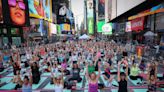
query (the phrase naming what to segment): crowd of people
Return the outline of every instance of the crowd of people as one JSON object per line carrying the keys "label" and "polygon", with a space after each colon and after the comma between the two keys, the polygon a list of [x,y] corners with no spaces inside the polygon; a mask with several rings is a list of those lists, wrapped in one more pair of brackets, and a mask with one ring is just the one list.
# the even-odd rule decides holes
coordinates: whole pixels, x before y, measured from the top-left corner
{"label": "crowd of people", "polygon": [[[142,58],[137,57],[136,53],[131,53],[132,51],[135,52],[134,47],[133,49],[131,45],[127,48],[124,44],[118,44],[114,42],[107,42],[101,41],[97,42],[91,41],[69,41],[67,42],[60,42],[52,44],[43,45],[39,45],[34,48],[28,47],[25,49],[25,53],[21,54],[19,49],[13,46],[10,55],[5,52],[0,52],[0,72],[4,71],[5,67],[4,68],[4,64],[8,64],[8,66],[13,66],[13,72],[14,76],[11,82],[16,83],[15,90],[20,90],[21,88],[23,92],[32,92],[32,84],[38,84],[41,79],[42,73],[46,72],[51,73],[51,83],[54,87],[55,92],[63,92],[63,89],[76,89],[76,84],[83,81],[81,77],[82,71],[86,77],[86,81],[88,82],[88,88],[87,88],[89,92],[98,92],[98,88],[109,88],[109,91],[112,86],[118,87],[118,92],[128,92],[128,76],[132,80],[140,79],[142,81],[136,84],[141,85],[148,85],[148,92],[155,92],[157,87],[156,82],[164,79],[164,72],[162,77],[157,77],[158,67],[159,63],[155,60],[147,59],[150,61],[146,61]],[[98,82],[101,75],[103,76],[104,80],[106,80],[108,84],[103,84]],[[112,82],[115,79],[117,79],[118,85],[113,85]],[[22,74],[21,71],[23,68],[26,69],[26,72]],[[113,72],[114,66],[116,66],[117,70]],[[23,55],[25,60],[23,61],[22,60]],[[45,66],[44,70],[42,68]],[[22,80],[22,75],[24,77]],[[23,66],[22,65],[23,62]]]}

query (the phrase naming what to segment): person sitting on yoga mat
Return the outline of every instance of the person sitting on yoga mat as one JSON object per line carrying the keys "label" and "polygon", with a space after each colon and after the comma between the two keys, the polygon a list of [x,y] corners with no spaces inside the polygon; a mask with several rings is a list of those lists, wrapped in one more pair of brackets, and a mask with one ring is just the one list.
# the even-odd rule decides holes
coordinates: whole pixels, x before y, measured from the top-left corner
{"label": "person sitting on yoga mat", "polygon": [[67,66],[66,59],[64,59],[64,60],[61,64],[61,69],[59,70],[64,72],[64,75],[70,75],[70,71],[68,69],[67,71]]}
{"label": "person sitting on yoga mat", "polygon": [[51,72],[51,69],[50,62],[47,62],[47,69],[46,67],[45,72]]}
{"label": "person sitting on yoga mat", "polygon": [[22,92],[32,92],[32,82],[33,84],[32,80],[33,81],[31,73],[30,74],[30,80],[28,76],[24,76],[24,80],[21,82],[22,86]]}
{"label": "person sitting on yoga mat", "polygon": [[[134,62],[133,60],[132,65],[130,69],[130,76],[129,76],[131,80],[135,80],[140,79],[142,82],[143,79],[140,75],[139,77],[139,72],[140,70],[138,66],[137,67],[135,60]],[[141,83],[136,83],[139,84]]]}
{"label": "person sitting on yoga mat", "polygon": [[105,86],[107,87],[111,87],[111,83],[114,77],[115,76],[111,76],[110,68],[110,64],[109,63],[105,63],[104,66],[104,71],[103,75],[104,79],[108,81],[107,85]]}
{"label": "person sitting on yoga mat", "polygon": [[55,92],[63,92],[64,85],[63,76],[63,72],[61,76],[59,76],[55,77],[52,71],[51,74],[51,75],[53,79],[54,86],[55,88],[54,87]]}
{"label": "person sitting on yoga mat", "polygon": [[148,84],[148,91],[146,92],[156,92],[156,79],[154,75],[150,75],[149,77]]}
{"label": "person sitting on yoga mat", "polygon": [[13,79],[13,81],[12,79],[13,83],[16,83],[16,85],[14,89],[16,90],[22,87],[21,85],[21,81],[20,70],[16,70],[16,74]]}
{"label": "person sitting on yoga mat", "polygon": [[148,75],[147,73],[148,77],[148,92],[155,92],[156,91],[156,87],[157,73],[157,63],[155,62],[150,63],[152,64],[148,64]]}
{"label": "person sitting on yoga mat", "polygon": [[[119,62],[118,63],[118,73],[117,74],[119,87],[118,92],[128,92],[127,86],[127,82],[128,78],[127,79],[128,73],[128,62],[123,61],[125,62],[121,61]],[[126,66],[126,70],[124,74],[124,72],[120,73],[120,65],[123,64]]]}
{"label": "person sitting on yoga mat", "polygon": [[3,65],[3,55],[0,50],[0,72],[1,72],[5,69]]}
{"label": "person sitting on yoga mat", "polygon": [[141,60],[140,65],[139,63],[139,67],[141,71],[145,71],[146,66],[144,60]]}
{"label": "person sitting on yoga mat", "polygon": [[98,92],[98,81],[100,77],[100,71],[101,73],[100,68],[100,64],[101,64],[99,61],[98,66],[98,75],[94,74],[96,73],[94,72],[90,74],[88,72],[88,64],[86,64],[86,76],[88,80],[89,87],[89,91],[87,92]]}
{"label": "person sitting on yoga mat", "polygon": [[36,80],[33,80],[34,85],[35,84],[38,84],[40,80],[40,77],[39,66],[36,61],[35,63],[34,61],[34,64],[33,62],[31,66],[32,74],[32,78]]}
{"label": "person sitting on yoga mat", "polygon": [[13,69],[13,71],[14,77],[16,75],[16,71],[19,70],[21,70],[17,64],[16,61],[15,63],[11,57],[10,60],[9,64],[12,65]]}
{"label": "person sitting on yoga mat", "polygon": [[148,80],[150,76],[153,75],[155,76],[155,79],[157,79],[157,62],[153,62],[150,64],[148,64]]}
{"label": "person sitting on yoga mat", "polygon": [[75,81],[76,79],[77,82],[81,82],[82,78],[80,76],[80,69],[77,63],[77,61],[73,61],[73,67],[71,73],[71,79],[70,77],[69,81]]}
{"label": "person sitting on yoga mat", "polygon": [[[92,62],[89,62],[89,65],[88,65],[88,72],[90,75],[91,73],[95,72],[95,65],[94,66]],[[95,63],[96,64],[96,63]]]}

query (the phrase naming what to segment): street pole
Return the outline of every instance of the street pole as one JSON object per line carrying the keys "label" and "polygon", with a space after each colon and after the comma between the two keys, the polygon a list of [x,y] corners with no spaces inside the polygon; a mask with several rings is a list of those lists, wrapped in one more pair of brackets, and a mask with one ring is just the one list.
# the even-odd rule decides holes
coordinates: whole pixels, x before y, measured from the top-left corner
{"label": "street pole", "polygon": [[85,10],[86,10],[84,14],[85,14],[86,27],[86,31],[87,31],[86,33],[88,34],[88,24],[87,13],[87,0],[84,0],[85,6]]}
{"label": "street pole", "polygon": [[94,26],[93,24],[94,28],[94,36],[98,35],[97,34],[97,27],[96,14],[96,0],[93,0],[93,10],[94,22]]}

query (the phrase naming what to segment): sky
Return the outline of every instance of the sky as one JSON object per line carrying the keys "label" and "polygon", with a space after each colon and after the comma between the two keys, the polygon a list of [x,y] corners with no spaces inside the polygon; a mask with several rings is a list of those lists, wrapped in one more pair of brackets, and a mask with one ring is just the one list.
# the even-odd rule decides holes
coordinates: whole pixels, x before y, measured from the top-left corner
{"label": "sky", "polygon": [[77,22],[79,27],[82,21],[83,21],[84,15],[84,0],[71,0],[72,11],[73,11],[75,19],[75,24],[76,26]]}

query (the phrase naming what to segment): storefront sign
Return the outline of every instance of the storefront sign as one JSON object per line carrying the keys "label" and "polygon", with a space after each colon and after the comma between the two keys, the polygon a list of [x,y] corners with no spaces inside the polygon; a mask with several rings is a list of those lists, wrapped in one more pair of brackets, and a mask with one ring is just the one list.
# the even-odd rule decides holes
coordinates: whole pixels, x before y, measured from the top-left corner
{"label": "storefront sign", "polygon": [[126,22],[126,27],[125,32],[131,32],[132,31],[131,28],[131,22]]}
{"label": "storefront sign", "polygon": [[144,19],[146,18],[142,17],[140,18],[138,18],[131,21],[131,29],[135,31],[139,31],[144,29]]}

